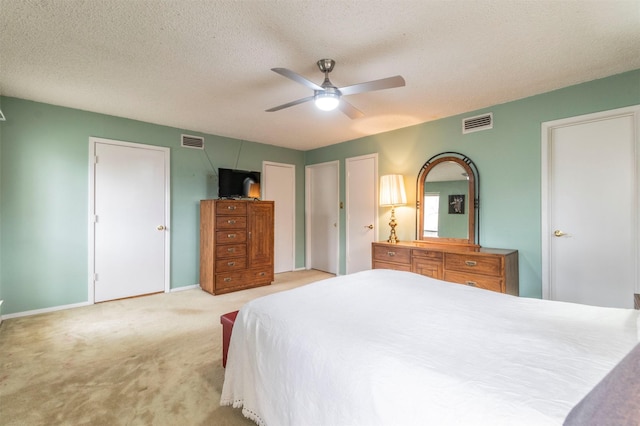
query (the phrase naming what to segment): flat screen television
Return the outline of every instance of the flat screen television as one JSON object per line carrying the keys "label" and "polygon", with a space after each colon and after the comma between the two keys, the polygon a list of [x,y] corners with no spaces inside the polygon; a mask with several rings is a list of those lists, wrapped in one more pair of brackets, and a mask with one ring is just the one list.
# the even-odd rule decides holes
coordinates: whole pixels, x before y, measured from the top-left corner
{"label": "flat screen television", "polygon": [[218,168],[218,198],[260,198],[260,172],[223,168]]}

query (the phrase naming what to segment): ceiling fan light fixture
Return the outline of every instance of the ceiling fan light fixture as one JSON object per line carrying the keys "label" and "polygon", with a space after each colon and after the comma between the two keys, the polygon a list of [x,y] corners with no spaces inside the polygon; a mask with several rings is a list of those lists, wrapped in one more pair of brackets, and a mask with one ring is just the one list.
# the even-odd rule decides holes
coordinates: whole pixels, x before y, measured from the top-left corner
{"label": "ceiling fan light fixture", "polygon": [[401,75],[395,76],[352,85],[339,88],[332,84],[329,78],[329,74],[333,69],[335,65],[335,61],[331,59],[321,59],[317,63],[319,69],[325,76],[323,83],[319,85],[296,73],[286,68],[271,68],[271,70],[304,86],[313,90],[315,94],[265,110],[267,112],[272,112],[277,111],[311,101],[313,100],[317,108],[324,111],[330,111],[338,108],[351,119],[355,119],[363,117],[364,113],[356,108],[345,100],[341,100],[342,95],[347,96],[365,92],[387,89],[398,87],[405,86],[405,82]]}
{"label": "ceiling fan light fixture", "polygon": [[314,101],[317,108],[323,111],[331,111],[337,108],[340,101],[340,97],[338,93],[324,92],[320,92],[315,94]]}

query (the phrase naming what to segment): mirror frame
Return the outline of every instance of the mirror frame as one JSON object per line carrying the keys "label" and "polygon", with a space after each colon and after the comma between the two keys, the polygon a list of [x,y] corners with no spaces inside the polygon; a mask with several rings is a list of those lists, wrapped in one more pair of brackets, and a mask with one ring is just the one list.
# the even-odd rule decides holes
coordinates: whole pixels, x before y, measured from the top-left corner
{"label": "mirror frame", "polygon": [[[471,159],[461,153],[453,152],[443,152],[432,157],[424,163],[418,174],[416,189],[416,240],[425,242],[456,245],[475,246],[479,247],[479,174],[477,168]],[[424,188],[426,180],[428,174],[434,167],[443,162],[454,162],[460,165],[469,176],[468,201],[467,205],[469,210],[468,219],[468,233],[466,239],[439,237],[423,237],[424,217],[421,208],[421,204],[424,198]]]}

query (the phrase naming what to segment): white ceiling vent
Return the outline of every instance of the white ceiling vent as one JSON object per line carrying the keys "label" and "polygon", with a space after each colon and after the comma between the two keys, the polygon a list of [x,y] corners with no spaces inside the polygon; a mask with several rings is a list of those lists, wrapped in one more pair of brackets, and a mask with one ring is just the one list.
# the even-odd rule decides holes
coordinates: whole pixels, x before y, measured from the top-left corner
{"label": "white ceiling vent", "polygon": [[204,149],[204,138],[202,137],[193,136],[181,134],[181,145],[182,147],[198,149]]}
{"label": "white ceiling vent", "polygon": [[462,120],[462,133],[465,134],[478,131],[492,129],[493,127],[493,118],[492,113],[488,113],[482,115],[466,118]]}

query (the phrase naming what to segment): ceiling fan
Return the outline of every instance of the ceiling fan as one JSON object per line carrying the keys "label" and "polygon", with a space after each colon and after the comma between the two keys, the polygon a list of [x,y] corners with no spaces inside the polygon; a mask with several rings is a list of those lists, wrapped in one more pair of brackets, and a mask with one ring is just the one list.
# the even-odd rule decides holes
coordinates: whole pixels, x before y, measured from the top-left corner
{"label": "ceiling fan", "polygon": [[331,59],[322,59],[316,62],[318,67],[325,76],[323,84],[319,85],[286,68],[272,68],[271,70],[281,75],[297,82],[309,88],[314,90],[314,95],[283,104],[266,110],[266,112],[273,112],[313,100],[318,108],[325,111],[329,111],[339,107],[342,112],[352,119],[363,117],[364,113],[359,110],[342,98],[343,96],[372,91],[405,86],[405,81],[403,77],[399,75],[382,79],[352,85],[339,88],[333,85],[329,79],[329,74],[333,69],[335,65],[335,61]]}

